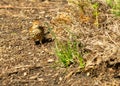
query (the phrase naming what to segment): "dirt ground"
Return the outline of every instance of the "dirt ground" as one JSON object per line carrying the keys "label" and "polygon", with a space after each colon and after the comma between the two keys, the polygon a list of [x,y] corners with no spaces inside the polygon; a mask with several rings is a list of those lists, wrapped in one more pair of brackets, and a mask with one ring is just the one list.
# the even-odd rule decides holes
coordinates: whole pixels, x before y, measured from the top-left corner
{"label": "dirt ground", "polygon": [[[99,44],[100,44],[101,48],[99,47],[100,53],[103,47],[104,48],[105,48],[104,52],[108,52],[107,55],[102,53],[101,55],[97,56],[98,57],[106,56],[106,59],[95,63],[99,63],[99,65],[93,67],[88,69],[87,70],[76,67],[76,65],[66,68],[62,67],[57,64],[56,63],[57,58],[58,59],[54,53],[53,49],[54,47],[54,41],[46,42],[40,47],[39,45],[35,45],[33,41],[29,38],[28,28],[31,26],[31,22],[35,19],[39,19],[44,22],[46,22],[50,24],[50,20],[55,17],[56,17],[58,11],[64,11],[64,7],[68,5],[66,1],[62,0],[52,0],[48,2],[45,2],[41,0],[36,0],[36,2],[33,1],[35,0],[1,0],[0,3],[0,86],[95,86],[120,86],[120,55],[120,28],[118,26],[118,33],[116,33],[115,30],[113,35],[113,29],[111,30],[106,29],[110,34],[110,36],[112,36],[116,37],[115,41],[109,40],[109,44],[108,45],[106,41],[106,45],[104,46],[100,43],[102,42],[97,43],[97,40],[93,42],[92,41],[94,37],[95,39],[96,34],[103,36],[104,30],[102,29],[101,33],[96,33],[100,31],[100,30],[91,29],[88,34],[88,29],[85,29],[86,31],[87,32],[82,34],[85,36],[81,36],[81,42],[83,39],[83,43],[87,43],[89,47],[93,46],[97,47],[95,50],[97,51],[98,47],[97,46],[99,45],[91,45],[95,43]],[[92,52],[88,55],[84,56],[85,57],[91,59],[91,57],[96,56],[97,52]],[[112,43],[111,47],[106,49],[106,46],[108,46]],[[107,59],[108,56],[115,59]],[[110,52],[114,52],[111,56],[110,56]],[[88,60],[87,67],[90,63],[91,64]],[[97,32],[93,34],[92,31]],[[100,37],[98,37],[98,39],[103,39]],[[84,37],[89,39],[85,40]],[[119,35],[115,36],[115,34],[119,34]],[[106,38],[104,41],[108,40]],[[110,51],[108,50],[113,49]],[[88,38],[91,37],[91,39]]]}

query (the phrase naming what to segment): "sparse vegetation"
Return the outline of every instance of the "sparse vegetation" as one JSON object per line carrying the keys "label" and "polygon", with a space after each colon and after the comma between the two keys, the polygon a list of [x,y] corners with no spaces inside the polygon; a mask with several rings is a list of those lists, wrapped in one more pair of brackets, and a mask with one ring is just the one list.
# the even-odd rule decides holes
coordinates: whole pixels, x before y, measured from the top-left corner
{"label": "sparse vegetation", "polygon": [[93,9],[94,9],[93,16],[95,16],[95,20],[94,24],[98,27],[99,25],[98,18],[99,14],[98,9],[98,3],[96,1],[96,3],[92,5]]}
{"label": "sparse vegetation", "polygon": [[117,16],[120,16],[120,0],[106,0],[108,5],[111,7],[111,12]]}
{"label": "sparse vegetation", "polygon": [[55,52],[58,57],[60,61],[61,63],[62,61],[62,64],[66,67],[70,66],[70,65],[75,63],[76,59],[77,61],[78,59],[79,65],[82,69],[84,67],[84,63],[83,58],[79,51],[78,46],[78,42],[74,41],[73,42],[69,41],[68,41],[65,43],[57,40],[55,44]]}

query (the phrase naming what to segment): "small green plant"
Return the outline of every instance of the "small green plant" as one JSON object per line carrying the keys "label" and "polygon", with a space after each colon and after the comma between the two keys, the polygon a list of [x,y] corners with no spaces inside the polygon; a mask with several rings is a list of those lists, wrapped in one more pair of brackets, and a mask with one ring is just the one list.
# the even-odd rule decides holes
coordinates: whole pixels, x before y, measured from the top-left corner
{"label": "small green plant", "polygon": [[55,47],[56,51],[55,49],[56,53],[56,54],[59,58],[60,62],[62,62],[62,64],[66,67],[68,67],[73,61],[72,55],[72,51],[69,43],[65,44],[60,42],[61,41],[57,41]]}
{"label": "small green plant", "polygon": [[98,7],[99,6],[98,3],[96,3],[92,5],[93,9],[94,9],[93,16],[95,16],[96,19],[94,24],[98,27],[99,26],[98,17],[99,16]]}
{"label": "small green plant", "polygon": [[111,7],[111,12],[117,16],[120,16],[120,0],[106,0],[108,5]]}
{"label": "small green plant", "polygon": [[55,50],[56,54],[58,57],[60,62],[66,67],[67,67],[73,63],[74,63],[76,58],[77,58],[77,59],[79,62],[80,67],[84,67],[83,59],[81,55],[80,54],[77,49],[78,49],[77,46],[77,42],[72,42],[68,41],[67,43],[63,43],[59,41],[57,41],[55,45]]}
{"label": "small green plant", "polygon": [[[84,66],[84,61],[80,52],[79,51],[78,43],[79,44],[76,40],[73,41],[72,39],[71,41],[72,37],[71,39],[71,35],[70,37],[67,41],[63,42],[61,42],[61,41],[56,39],[55,44],[55,53],[58,58],[59,58],[59,62],[61,63],[66,67],[70,66],[72,64],[77,63],[75,62],[79,63],[79,65],[82,69],[85,65]],[[75,35],[74,37],[73,35],[72,38],[73,36],[75,40],[76,39]],[[70,32],[69,33],[72,35]]]}

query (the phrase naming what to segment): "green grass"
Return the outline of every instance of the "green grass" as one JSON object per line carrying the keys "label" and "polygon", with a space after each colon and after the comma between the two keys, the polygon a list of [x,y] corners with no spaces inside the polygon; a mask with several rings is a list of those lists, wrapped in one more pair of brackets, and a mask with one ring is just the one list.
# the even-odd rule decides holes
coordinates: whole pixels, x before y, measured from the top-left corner
{"label": "green grass", "polygon": [[60,63],[65,67],[69,67],[72,63],[73,64],[77,62],[82,69],[85,65],[84,66],[84,61],[82,56],[80,52],[80,49],[79,48],[81,47],[77,46],[81,43],[79,42],[77,42],[76,39],[77,39],[75,35],[73,35],[66,27],[66,31],[69,33],[69,37],[67,41],[62,42],[61,40],[55,39],[55,53],[58,58]]}
{"label": "green grass", "polygon": [[62,62],[62,64],[66,67],[68,67],[73,61],[72,54],[72,50],[69,48],[71,48],[69,42],[66,46],[65,44],[60,42],[61,41],[57,41],[55,45],[55,48],[56,54],[58,57],[60,62]]}
{"label": "green grass", "polygon": [[106,0],[108,5],[111,7],[111,13],[115,14],[116,16],[120,16],[120,0]]}
{"label": "green grass", "polygon": [[93,17],[94,15],[96,19],[94,24],[98,27],[99,26],[98,17],[100,13],[98,12],[98,8],[99,6],[97,2],[94,4],[92,4],[93,9],[94,7]]}
{"label": "green grass", "polygon": [[68,41],[67,43],[63,43],[60,41],[56,41],[55,46],[55,52],[58,58],[59,58],[60,64],[61,62],[63,66],[64,65],[66,67],[70,66],[70,65],[75,63],[75,61],[76,57],[79,62],[79,66],[81,67],[84,67],[84,63],[83,59],[78,50],[78,45],[77,47],[78,43],[76,42],[72,42]]}

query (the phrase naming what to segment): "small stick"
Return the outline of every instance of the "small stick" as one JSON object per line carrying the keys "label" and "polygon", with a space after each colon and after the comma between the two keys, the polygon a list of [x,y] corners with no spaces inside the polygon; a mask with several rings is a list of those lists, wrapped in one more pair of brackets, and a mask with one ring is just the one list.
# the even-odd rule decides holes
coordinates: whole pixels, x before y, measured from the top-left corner
{"label": "small stick", "polygon": [[105,32],[106,34],[109,38],[116,46],[120,47],[110,36],[107,32]]}

